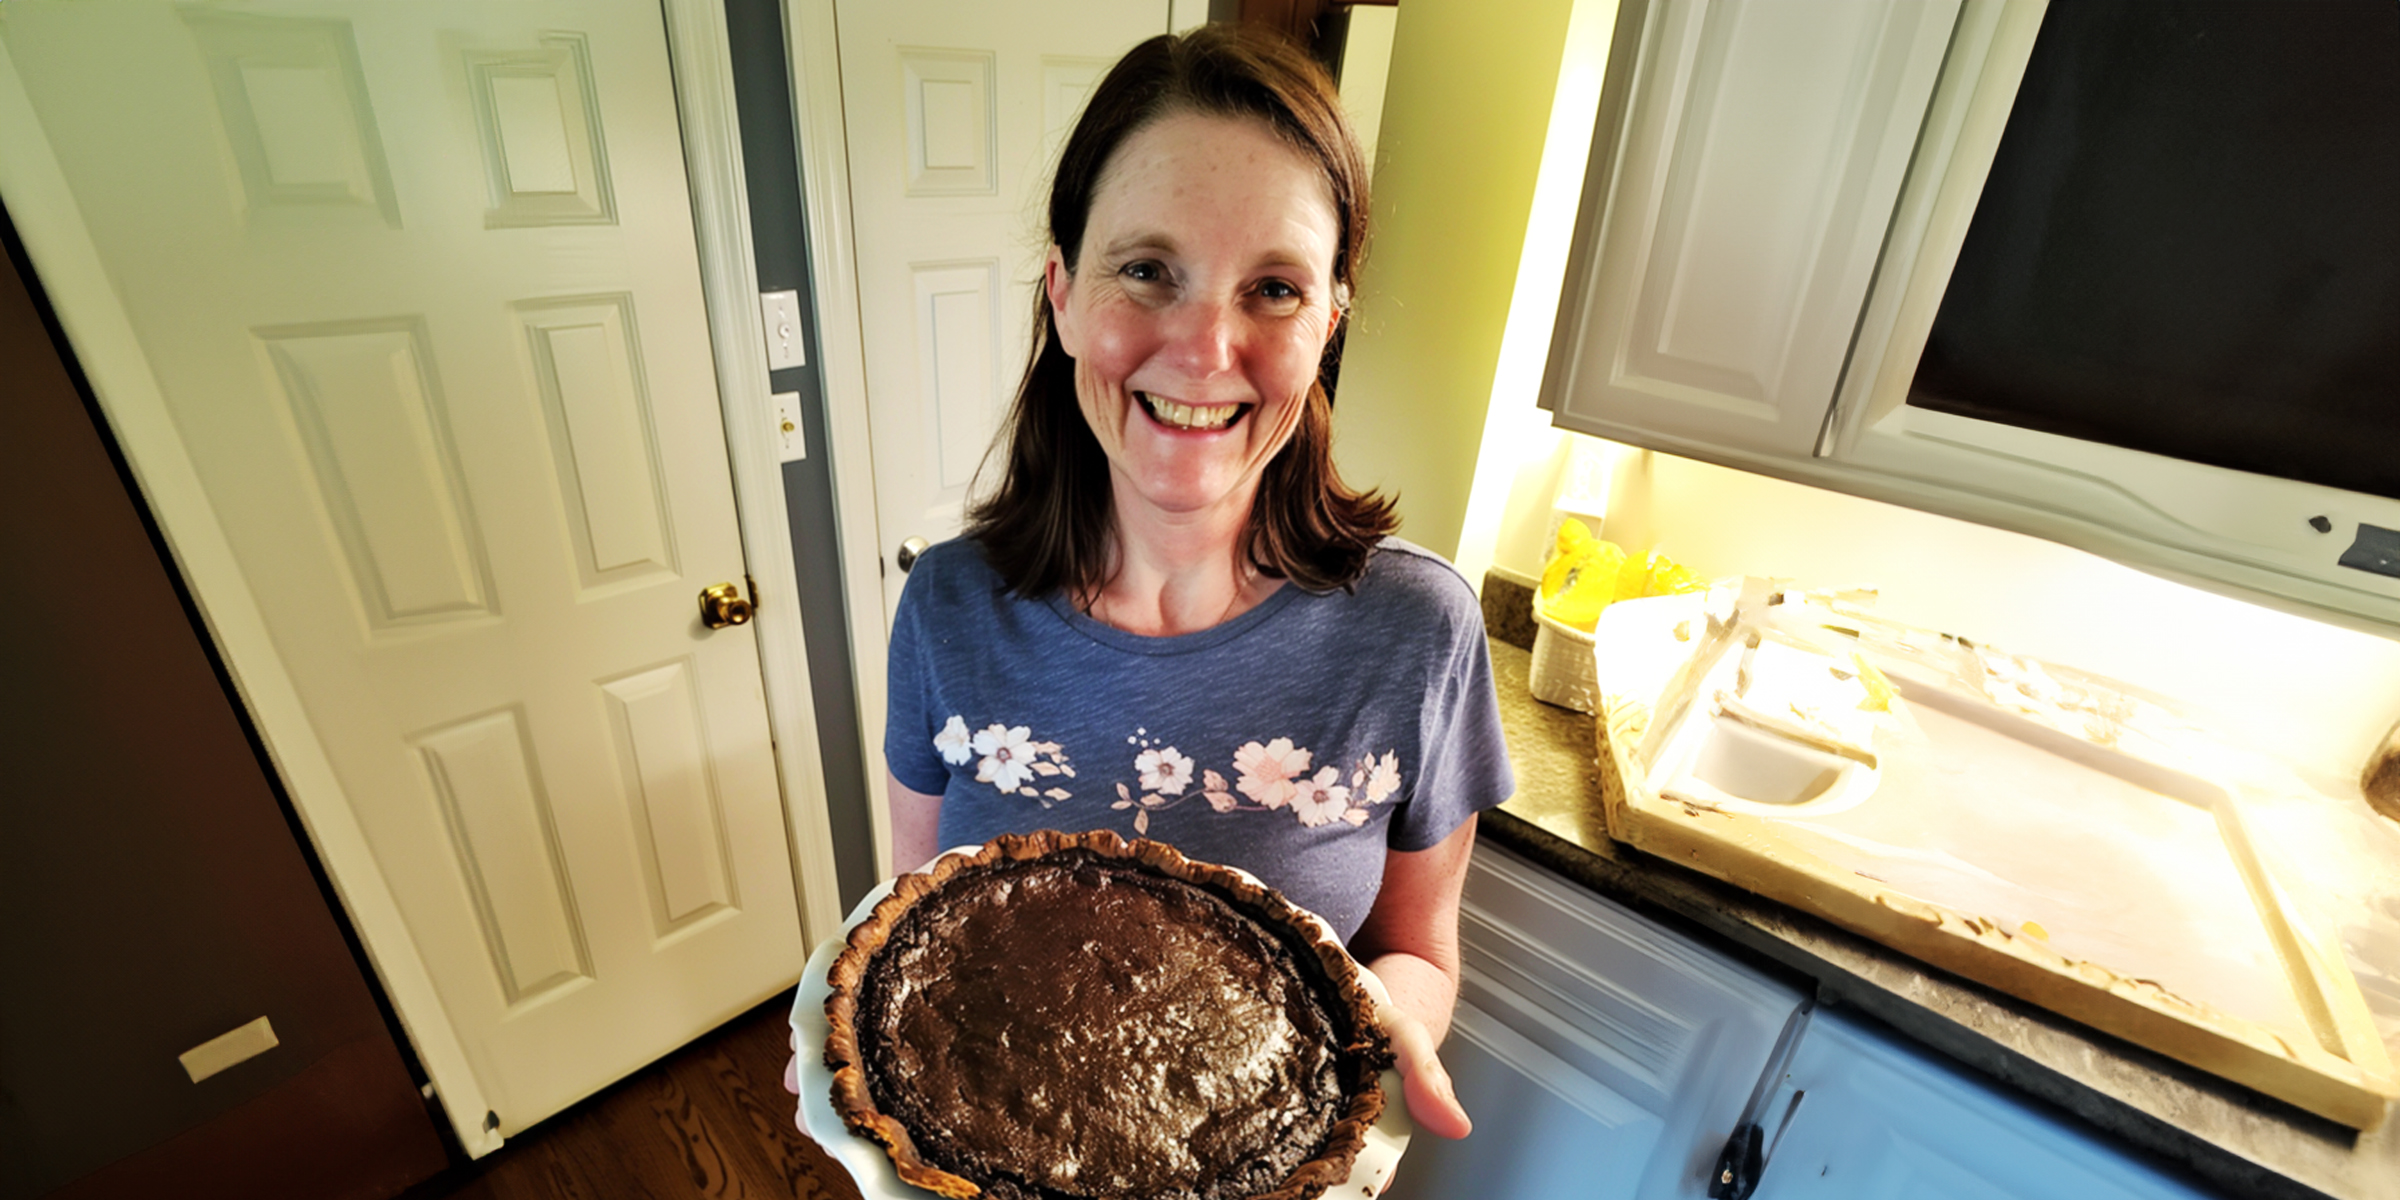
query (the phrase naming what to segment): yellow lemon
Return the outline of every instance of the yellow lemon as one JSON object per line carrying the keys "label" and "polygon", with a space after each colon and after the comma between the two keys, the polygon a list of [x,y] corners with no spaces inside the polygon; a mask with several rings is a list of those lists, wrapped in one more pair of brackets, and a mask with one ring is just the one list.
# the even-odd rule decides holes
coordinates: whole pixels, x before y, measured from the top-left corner
{"label": "yellow lemon", "polygon": [[1695,571],[1662,555],[1655,555],[1648,582],[1647,594],[1652,596],[1673,595],[1705,590],[1708,585]]}
{"label": "yellow lemon", "polygon": [[1595,627],[1599,612],[1617,596],[1618,581],[1626,564],[1625,552],[1609,541],[1587,538],[1555,556],[1545,570],[1540,591],[1543,611],[1553,620],[1588,632]]}
{"label": "yellow lemon", "polygon": [[1566,555],[1577,546],[1592,540],[1594,535],[1582,521],[1573,517],[1566,517],[1562,521],[1555,535],[1553,557]]}

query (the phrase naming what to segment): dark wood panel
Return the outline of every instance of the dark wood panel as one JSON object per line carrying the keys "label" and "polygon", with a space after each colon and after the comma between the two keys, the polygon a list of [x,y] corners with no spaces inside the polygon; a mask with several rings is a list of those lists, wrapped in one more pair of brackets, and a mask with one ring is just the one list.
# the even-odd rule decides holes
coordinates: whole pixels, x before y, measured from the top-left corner
{"label": "dark wood panel", "polygon": [[487,1159],[459,1167],[407,1194],[404,1200],[790,1200],[858,1200],[846,1171],[795,1126],[796,1099],[780,1084],[788,1050],[790,994],[786,992],[637,1074],[516,1137]]}
{"label": "dark wood panel", "polygon": [[[442,1146],[383,1015],[203,634],[57,339],[13,229],[0,218],[0,612],[0,912],[0,1164],[0,1200],[42,1195],[84,1178],[74,1194],[275,1197],[388,1196],[443,1166]],[[181,1052],[265,1015],[281,1044],[196,1084],[177,1063]]]}
{"label": "dark wood panel", "polygon": [[[316,1200],[385,1200],[434,1172],[445,1162],[423,1107],[413,1102],[415,1088],[390,1038],[372,1035],[338,1047],[299,1073],[247,1103],[143,1153],[119,1161],[54,1192],[46,1200],[114,1200],[131,1197],[174,1197],[178,1200],[253,1200],[267,1196]],[[415,1150],[407,1155],[376,1151],[391,1145]]]}

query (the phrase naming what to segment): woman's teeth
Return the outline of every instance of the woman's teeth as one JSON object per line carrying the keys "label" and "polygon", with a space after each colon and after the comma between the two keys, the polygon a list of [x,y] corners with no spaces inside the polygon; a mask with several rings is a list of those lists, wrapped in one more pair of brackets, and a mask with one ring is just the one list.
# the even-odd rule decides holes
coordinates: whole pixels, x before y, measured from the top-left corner
{"label": "woman's teeth", "polygon": [[1149,412],[1163,424],[1178,428],[1196,430],[1212,430],[1222,428],[1228,424],[1240,413],[1242,406],[1237,404],[1212,406],[1187,405],[1142,393],[1136,393]]}

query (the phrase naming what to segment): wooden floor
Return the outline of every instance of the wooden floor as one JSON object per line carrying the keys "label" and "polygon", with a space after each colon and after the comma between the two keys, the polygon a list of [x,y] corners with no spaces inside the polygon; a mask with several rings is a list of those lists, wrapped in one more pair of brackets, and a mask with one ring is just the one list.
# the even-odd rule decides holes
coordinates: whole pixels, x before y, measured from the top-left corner
{"label": "wooden floor", "polygon": [[788,992],[588,1100],[514,1138],[486,1159],[459,1166],[405,1193],[401,1200],[674,1200],[703,1197],[790,1200],[857,1200],[859,1194],[843,1170],[794,1125],[795,1100],[780,1083],[788,1051]]}

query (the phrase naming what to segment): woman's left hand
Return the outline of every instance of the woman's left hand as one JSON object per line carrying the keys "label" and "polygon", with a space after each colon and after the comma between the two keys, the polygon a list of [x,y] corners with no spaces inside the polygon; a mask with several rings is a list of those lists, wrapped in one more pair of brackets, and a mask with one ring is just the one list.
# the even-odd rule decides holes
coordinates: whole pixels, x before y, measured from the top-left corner
{"label": "woman's left hand", "polygon": [[1436,1037],[1424,1022],[1392,1004],[1383,1004],[1376,1015],[1390,1041],[1399,1071],[1409,1114],[1417,1127],[1441,1137],[1453,1139],[1467,1137],[1473,1124],[1455,1095],[1450,1077],[1438,1058]]}

